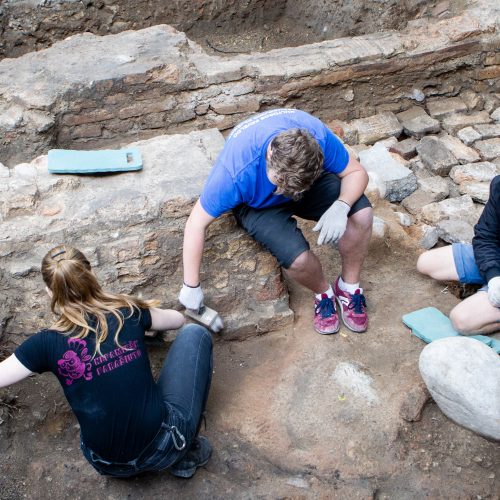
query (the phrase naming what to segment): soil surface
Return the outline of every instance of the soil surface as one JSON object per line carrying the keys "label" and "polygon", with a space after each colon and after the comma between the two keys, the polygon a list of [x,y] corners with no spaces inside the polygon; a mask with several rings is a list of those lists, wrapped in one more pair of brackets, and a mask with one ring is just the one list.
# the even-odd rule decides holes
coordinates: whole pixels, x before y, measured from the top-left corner
{"label": "soil surface", "polygon": [[[432,401],[426,403],[421,421],[407,422],[400,417],[400,408],[421,382],[417,364],[423,345],[400,321],[403,314],[432,304],[446,313],[459,301],[447,287],[419,275],[415,269],[417,252],[408,246],[408,237],[398,228],[388,238],[373,240],[363,280],[370,311],[370,327],[366,334],[355,334],[343,327],[337,335],[321,336],[312,329],[312,297],[308,291],[290,282],[291,303],[297,318],[292,328],[239,342],[225,342],[222,334],[215,338],[215,362],[213,386],[209,399],[206,429],[201,430],[215,446],[211,461],[190,480],[177,479],[165,472],[127,480],[110,479],[97,475],[80,453],[78,426],[53,375],[35,376],[1,392],[3,422],[0,426],[0,498],[5,499],[30,498],[35,499],[144,498],[395,498],[399,499],[442,498],[499,499],[500,486],[500,447],[449,421]],[[330,279],[335,279],[341,264],[336,251],[324,247],[316,250]],[[160,342],[149,349],[154,370],[158,372],[168,346]]]}

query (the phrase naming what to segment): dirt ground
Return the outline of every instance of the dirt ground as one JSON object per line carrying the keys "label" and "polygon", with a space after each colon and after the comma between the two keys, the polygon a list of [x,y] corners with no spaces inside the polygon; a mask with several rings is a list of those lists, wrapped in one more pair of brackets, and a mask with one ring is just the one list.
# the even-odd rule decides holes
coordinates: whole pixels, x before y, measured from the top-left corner
{"label": "dirt ground", "polygon": [[[366,334],[355,334],[342,327],[339,335],[321,336],[312,329],[312,294],[298,286],[290,283],[291,302],[297,318],[292,328],[239,342],[224,342],[223,334],[215,338],[215,362],[213,386],[208,405],[207,427],[201,432],[209,437],[215,449],[211,461],[190,480],[175,479],[166,472],[127,480],[108,479],[97,475],[82,457],[78,447],[78,427],[52,375],[35,376],[0,393],[9,406],[0,426],[0,499],[127,498],[239,498],[351,498],[404,499],[437,498],[498,499],[500,490],[500,446],[465,430],[447,419],[432,401],[426,404],[421,421],[407,422],[400,417],[399,411],[409,392],[419,384],[418,357],[424,345],[401,322],[402,314],[432,304],[446,313],[459,301],[446,287],[417,274],[415,267],[417,252],[402,242],[405,235],[400,228],[384,239],[373,240],[363,280],[370,311],[370,327]],[[317,250],[331,280],[339,273],[339,258],[334,250],[325,247]],[[158,371],[167,347],[161,344],[149,348],[153,366]]]}

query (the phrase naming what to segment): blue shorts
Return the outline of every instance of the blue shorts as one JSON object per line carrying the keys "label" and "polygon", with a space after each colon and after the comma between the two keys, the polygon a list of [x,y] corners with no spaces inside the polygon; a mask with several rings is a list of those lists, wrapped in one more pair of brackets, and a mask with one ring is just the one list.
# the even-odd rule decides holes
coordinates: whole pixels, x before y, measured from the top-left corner
{"label": "blue shorts", "polygon": [[475,261],[472,244],[453,243],[452,248],[455,265],[460,282],[466,284],[486,284],[480,273]]}

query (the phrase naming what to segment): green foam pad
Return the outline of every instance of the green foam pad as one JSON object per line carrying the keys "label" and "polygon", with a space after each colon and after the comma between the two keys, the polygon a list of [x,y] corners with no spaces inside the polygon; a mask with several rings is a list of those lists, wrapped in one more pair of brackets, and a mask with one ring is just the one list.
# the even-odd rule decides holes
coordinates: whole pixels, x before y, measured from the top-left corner
{"label": "green foam pad", "polygon": [[[413,334],[425,342],[429,343],[438,339],[460,335],[453,327],[449,318],[436,308],[432,307],[428,307],[404,315],[402,318],[403,323],[411,329]],[[481,335],[467,336],[481,342],[492,348],[495,352],[500,353],[500,341],[490,337]]]}
{"label": "green foam pad", "polygon": [[49,172],[57,174],[88,174],[114,172],[134,171],[142,169],[142,159],[139,149],[132,148],[133,149],[87,151],[56,149],[50,150],[48,154],[48,168]]}

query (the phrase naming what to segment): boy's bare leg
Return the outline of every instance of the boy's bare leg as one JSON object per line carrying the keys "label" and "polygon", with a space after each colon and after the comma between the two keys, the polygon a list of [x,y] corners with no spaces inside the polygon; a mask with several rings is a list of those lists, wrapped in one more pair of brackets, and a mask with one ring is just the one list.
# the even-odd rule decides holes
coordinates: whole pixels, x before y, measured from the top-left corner
{"label": "boy's bare leg", "polygon": [[500,331],[500,308],[495,307],[489,302],[487,291],[480,291],[461,302],[450,312],[450,319],[455,329],[463,335],[486,334],[492,333],[496,331]]}
{"label": "boy's bare leg", "polygon": [[418,259],[417,264],[417,270],[422,273],[440,281],[458,281],[459,279],[454,260],[452,246],[443,247],[424,252]]}

